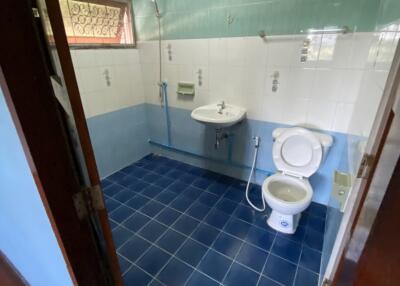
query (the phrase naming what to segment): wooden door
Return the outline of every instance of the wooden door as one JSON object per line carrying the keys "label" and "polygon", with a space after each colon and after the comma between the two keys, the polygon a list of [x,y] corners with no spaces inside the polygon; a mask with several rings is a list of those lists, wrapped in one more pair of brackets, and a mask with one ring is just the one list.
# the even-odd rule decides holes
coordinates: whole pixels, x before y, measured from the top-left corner
{"label": "wooden door", "polygon": [[102,194],[99,177],[73,68],[58,1],[35,1],[26,0],[20,1],[6,0],[2,10],[4,14],[1,18],[2,42],[8,44],[1,47],[2,88],[22,142],[40,193],[55,232],[74,283],[81,285],[122,285],[122,279]]}

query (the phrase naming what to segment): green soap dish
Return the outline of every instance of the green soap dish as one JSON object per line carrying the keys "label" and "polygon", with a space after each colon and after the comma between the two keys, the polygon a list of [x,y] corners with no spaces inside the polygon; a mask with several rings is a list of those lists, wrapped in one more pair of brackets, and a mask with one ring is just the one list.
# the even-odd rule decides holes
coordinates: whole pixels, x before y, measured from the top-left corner
{"label": "green soap dish", "polygon": [[177,90],[177,94],[179,95],[190,96],[194,96],[195,92],[195,85],[192,83],[190,83],[178,82]]}

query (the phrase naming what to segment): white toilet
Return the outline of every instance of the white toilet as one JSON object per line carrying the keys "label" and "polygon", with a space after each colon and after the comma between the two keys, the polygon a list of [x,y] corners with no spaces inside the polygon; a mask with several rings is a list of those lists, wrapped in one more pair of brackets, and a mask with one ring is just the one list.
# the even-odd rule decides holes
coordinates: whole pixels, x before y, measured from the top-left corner
{"label": "white toilet", "polygon": [[273,160],[278,170],[276,174],[269,176],[263,183],[262,188],[263,196],[266,202],[271,207],[272,212],[267,221],[269,226],[278,231],[285,233],[292,234],[296,231],[302,212],[310,205],[313,194],[313,190],[307,178],[317,171],[326,155],[334,139],[329,135],[310,131],[306,129],[298,127],[293,128],[278,128],[274,130],[273,135],[274,140],[272,152]]}

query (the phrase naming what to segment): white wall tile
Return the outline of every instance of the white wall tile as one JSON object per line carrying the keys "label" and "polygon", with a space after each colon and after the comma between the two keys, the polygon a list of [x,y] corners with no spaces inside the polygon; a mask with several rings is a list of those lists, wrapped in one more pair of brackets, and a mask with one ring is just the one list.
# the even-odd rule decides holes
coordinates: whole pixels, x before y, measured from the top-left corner
{"label": "white wall tile", "polygon": [[335,114],[332,129],[339,132],[347,133],[349,129],[349,125],[352,117],[354,107],[354,103],[338,103],[336,106]]}
{"label": "white wall tile", "polygon": [[324,69],[317,69],[315,72],[315,80],[312,91],[311,95],[312,99],[333,100],[337,100],[339,93],[339,89],[341,82],[341,75],[344,70]]}
{"label": "white wall tile", "polygon": [[218,38],[214,39],[210,39],[209,42],[209,64],[210,66],[217,65],[226,65],[227,63],[227,47],[228,47],[226,39]]}
{"label": "white wall tile", "polygon": [[331,130],[332,125],[336,108],[336,102],[324,98],[322,99],[316,98],[310,100],[307,113],[306,124],[311,128],[322,129],[327,130]]}
{"label": "white wall tile", "polygon": [[258,67],[265,67],[265,66],[267,59],[267,55],[268,47],[267,42],[264,41],[258,37],[249,37],[244,39],[245,44],[244,42],[245,65],[249,66]]}
{"label": "white wall tile", "polygon": [[292,97],[299,98],[307,99],[311,98],[311,95],[315,80],[316,76],[316,69],[300,68],[293,68],[291,74],[288,92]]}

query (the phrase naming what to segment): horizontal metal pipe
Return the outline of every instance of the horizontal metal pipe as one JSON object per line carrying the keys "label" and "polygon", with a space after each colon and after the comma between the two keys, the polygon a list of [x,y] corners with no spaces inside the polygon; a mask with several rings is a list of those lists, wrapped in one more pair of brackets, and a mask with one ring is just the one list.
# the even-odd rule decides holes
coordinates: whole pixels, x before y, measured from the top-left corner
{"label": "horizontal metal pipe", "polygon": [[[202,159],[208,160],[213,162],[232,166],[233,167],[245,169],[251,169],[251,167],[246,165],[226,160],[222,160],[208,157],[194,153],[176,148],[168,145],[152,141],[150,138],[148,141],[151,145],[153,145],[169,150],[186,155]],[[265,170],[257,168],[255,168],[255,171],[266,175],[269,176],[272,172]]]}

